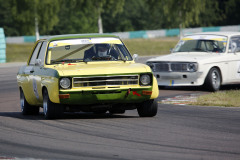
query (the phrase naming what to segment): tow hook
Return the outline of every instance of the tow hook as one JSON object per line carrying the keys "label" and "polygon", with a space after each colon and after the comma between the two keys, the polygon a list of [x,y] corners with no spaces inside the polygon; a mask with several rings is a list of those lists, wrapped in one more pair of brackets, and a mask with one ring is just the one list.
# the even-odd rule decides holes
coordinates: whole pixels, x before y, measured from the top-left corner
{"label": "tow hook", "polygon": [[131,91],[131,88],[129,88],[125,96],[125,98],[127,98]]}

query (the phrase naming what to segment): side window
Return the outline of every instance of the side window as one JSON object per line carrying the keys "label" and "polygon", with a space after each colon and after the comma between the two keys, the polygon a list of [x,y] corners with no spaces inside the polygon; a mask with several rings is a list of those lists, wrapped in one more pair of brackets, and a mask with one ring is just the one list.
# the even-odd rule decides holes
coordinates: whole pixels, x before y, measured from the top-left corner
{"label": "side window", "polygon": [[39,52],[39,50],[41,46],[42,42],[39,42],[36,46],[33,52],[30,60],[29,65],[35,65],[35,61]]}
{"label": "side window", "polygon": [[238,36],[234,37],[233,37],[230,39],[229,50],[228,52],[237,52],[235,51],[239,52],[240,50],[240,37]]}
{"label": "side window", "polygon": [[40,52],[37,58],[38,59],[42,60],[41,61],[41,65],[44,65],[45,52],[46,52],[47,43],[45,40],[45,43],[44,41],[40,50]]}

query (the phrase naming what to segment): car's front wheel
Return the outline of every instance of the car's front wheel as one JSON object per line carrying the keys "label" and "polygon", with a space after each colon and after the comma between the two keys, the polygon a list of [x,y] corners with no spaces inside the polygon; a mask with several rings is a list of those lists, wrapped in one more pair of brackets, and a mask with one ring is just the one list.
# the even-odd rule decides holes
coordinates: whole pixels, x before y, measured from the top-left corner
{"label": "car's front wheel", "polygon": [[51,119],[60,118],[62,116],[63,112],[63,107],[60,105],[56,104],[52,102],[51,101],[48,94],[48,91],[45,89],[43,92],[43,111],[45,119]]}
{"label": "car's front wheel", "polygon": [[158,110],[158,105],[156,100],[154,99],[150,100],[149,100],[142,103],[137,107],[137,110],[140,117],[152,117],[156,115]]}
{"label": "car's front wheel", "polygon": [[215,68],[211,68],[206,78],[205,82],[205,86],[207,90],[212,91],[218,91],[220,89],[221,83],[221,75],[219,69]]}
{"label": "car's front wheel", "polygon": [[32,106],[27,102],[22,89],[20,87],[20,101],[21,111],[23,115],[35,115],[39,114],[39,107],[35,106]]}

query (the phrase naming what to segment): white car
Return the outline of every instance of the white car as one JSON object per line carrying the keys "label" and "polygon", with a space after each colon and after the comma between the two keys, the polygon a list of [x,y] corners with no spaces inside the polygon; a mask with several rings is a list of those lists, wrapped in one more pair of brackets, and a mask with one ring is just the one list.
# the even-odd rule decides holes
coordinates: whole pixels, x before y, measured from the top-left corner
{"label": "white car", "polygon": [[154,74],[157,79],[159,86],[200,86],[204,85],[208,90],[212,91],[216,91],[220,89],[221,85],[234,84],[240,84],[240,32],[207,32],[201,33],[188,35],[184,36],[178,43],[174,49],[173,49],[171,54],[157,57],[148,60],[147,63],[151,68]]}

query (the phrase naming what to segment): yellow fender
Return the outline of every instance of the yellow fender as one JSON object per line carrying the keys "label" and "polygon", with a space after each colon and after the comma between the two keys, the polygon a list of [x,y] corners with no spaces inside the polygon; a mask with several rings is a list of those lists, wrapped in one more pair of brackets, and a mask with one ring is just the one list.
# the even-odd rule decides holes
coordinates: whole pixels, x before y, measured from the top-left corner
{"label": "yellow fender", "polygon": [[56,103],[60,103],[59,97],[59,93],[58,78],[54,77],[43,77],[42,80],[42,85],[44,88],[45,86],[48,92],[49,96],[49,97],[51,101],[51,102]]}
{"label": "yellow fender", "polygon": [[150,98],[150,99],[154,99],[158,97],[159,95],[159,93],[158,84],[156,79],[153,75],[153,81],[152,94]]}

